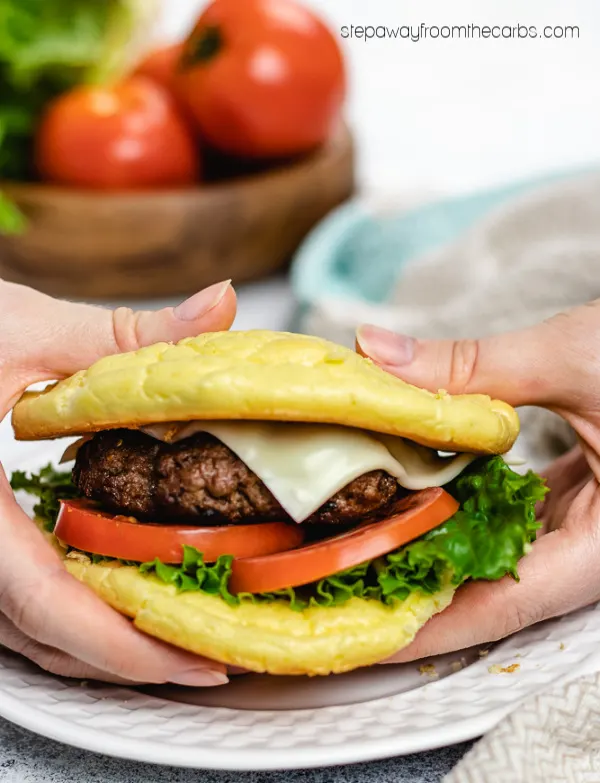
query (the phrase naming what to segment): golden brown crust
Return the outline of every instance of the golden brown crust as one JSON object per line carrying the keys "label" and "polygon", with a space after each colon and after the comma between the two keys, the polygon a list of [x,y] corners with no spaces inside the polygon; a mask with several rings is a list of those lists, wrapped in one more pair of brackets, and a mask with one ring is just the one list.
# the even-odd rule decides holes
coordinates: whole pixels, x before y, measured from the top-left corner
{"label": "golden brown crust", "polygon": [[442,391],[435,394],[419,389],[393,377],[353,351],[315,337],[268,331],[210,333],[181,341],[176,345],[161,343],[134,352],[104,358],[89,368],[41,392],[26,392],[13,410],[13,424],[17,439],[32,440],[79,434],[124,426],[133,428],[157,422],[211,419],[292,421],[340,424],[404,437],[433,448],[487,454],[508,452],[520,431],[517,414],[511,406],[483,395],[449,395]]}

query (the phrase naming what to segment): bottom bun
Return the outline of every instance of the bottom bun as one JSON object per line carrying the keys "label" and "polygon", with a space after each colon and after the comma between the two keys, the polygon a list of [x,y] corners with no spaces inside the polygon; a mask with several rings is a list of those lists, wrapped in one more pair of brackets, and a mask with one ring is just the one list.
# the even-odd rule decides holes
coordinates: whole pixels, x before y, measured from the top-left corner
{"label": "bottom bun", "polygon": [[83,553],[71,552],[65,558],[66,568],[72,575],[92,589],[113,608],[132,618],[137,628],[153,636],[187,650],[224,663],[256,672],[280,675],[325,675],[344,672],[382,661],[411,642],[420,628],[434,615],[449,606],[455,587],[448,585],[435,594],[413,593],[404,601],[389,607],[378,601],[354,598],[339,607],[313,607],[294,612],[285,601],[230,606],[218,597],[199,592],[178,593],[175,588],[162,582],[155,577],[141,574],[137,568],[111,561],[95,564]]}

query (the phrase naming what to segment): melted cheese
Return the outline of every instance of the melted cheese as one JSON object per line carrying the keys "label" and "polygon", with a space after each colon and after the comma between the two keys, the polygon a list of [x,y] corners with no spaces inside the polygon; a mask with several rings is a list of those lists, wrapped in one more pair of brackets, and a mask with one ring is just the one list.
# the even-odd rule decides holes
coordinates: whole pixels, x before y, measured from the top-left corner
{"label": "melted cheese", "polygon": [[167,442],[176,442],[199,432],[207,432],[222,442],[259,477],[295,522],[303,521],[352,480],[373,470],[381,469],[395,477],[400,485],[410,490],[419,490],[444,484],[458,476],[475,457],[469,454],[441,457],[434,451],[396,437],[382,436],[360,430],[335,425],[230,421],[198,421],[190,423],[154,425],[142,428],[148,435]]}
{"label": "melted cheese", "polygon": [[[380,469],[395,477],[400,485],[410,491],[443,485],[458,476],[475,457],[470,454],[441,456],[436,452],[403,439],[335,425],[233,421],[197,421],[188,423],[157,424],[141,428],[145,433],[164,442],[177,442],[200,432],[207,432],[222,442],[259,477],[295,522],[303,521],[352,480],[368,472]],[[88,435],[69,445],[60,462],[74,459],[79,448],[93,436]]]}
{"label": "melted cheese", "polygon": [[76,440],[69,445],[64,452],[59,463],[59,466],[67,462],[71,461],[75,459],[79,450],[85,443],[93,438],[93,435],[86,435]]}

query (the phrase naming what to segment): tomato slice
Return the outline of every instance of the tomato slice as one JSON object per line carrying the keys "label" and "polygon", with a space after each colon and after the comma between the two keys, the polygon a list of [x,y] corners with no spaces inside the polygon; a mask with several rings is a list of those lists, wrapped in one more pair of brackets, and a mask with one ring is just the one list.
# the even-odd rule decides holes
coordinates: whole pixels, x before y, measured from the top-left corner
{"label": "tomato slice", "polygon": [[85,500],[62,500],[55,531],[57,538],[66,544],[82,551],[114,558],[143,562],[158,558],[165,563],[177,564],[183,561],[183,545],[193,546],[203,553],[205,562],[214,562],[221,554],[228,554],[240,558],[268,555],[301,546],[305,538],[301,526],[282,522],[214,527],[174,526],[134,522],[131,517],[117,516],[104,512]]}
{"label": "tomato slice", "polygon": [[231,592],[263,593],[304,585],[353,567],[388,553],[436,527],[456,513],[459,503],[441,488],[433,488],[410,494],[397,503],[394,515],[383,521],[372,523],[332,538],[294,550],[271,555],[234,560],[230,584]]}

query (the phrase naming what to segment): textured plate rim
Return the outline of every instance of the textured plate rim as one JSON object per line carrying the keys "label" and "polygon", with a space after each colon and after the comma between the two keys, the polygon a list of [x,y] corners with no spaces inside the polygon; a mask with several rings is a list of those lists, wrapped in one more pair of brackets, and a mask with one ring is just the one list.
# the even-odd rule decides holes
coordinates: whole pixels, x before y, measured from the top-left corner
{"label": "textured plate rim", "polygon": [[[470,717],[455,718],[434,727],[414,729],[403,734],[400,716],[397,725],[400,731],[387,736],[321,745],[266,748],[190,746],[122,736],[95,727],[85,726],[26,703],[5,690],[5,681],[10,674],[24,675],[50,697],[50,685],[59,682],[74,695],[87,693],[80,684],[61,681],[9,653],[0,655],[0,715],[19,726],[62,743],[105,755],[141,762],[187,768],[235,771],[259,771],[322,767],[371,761],[435,749],[476,738],[490,730],[518,704],[546,687],[600,670],[600,652],[592,645],[588,654],[582,654],[577,663],[549,667],[544,681],[524,688],[514,701],[482,711]],[[473,678],[508,675],[488,675],[488,663],[515,659],[529,637],[529,646],[538,647],[549,638],[536,641],[540,628],[549,628],[558,652],[557,638],[569,641],[569,649],[580,650],[579,642],[589,629],[585,628],[569,632],[568,626],[582,618],[593,626],[592,633],[600,634],[600,605],[528,629],[498,645],[476,672],[474,665],[440,681],[433,681],[415,690],[354,705],[359,709],[373,705],[384,709],[393,702],[414,700],[416,694],[428,694],[422,701],[436,704],[435,693],[453,688],[454,677],[463,680],[463,685]],[[93,691],[98,704],[138,697],[139,693],[120,686],[106,686]],[[247,710],[196,707],[191,710],[206,711],[218,716],[249,715]],[[316,717],[329,711],[343,713],[346,708],[332,706],[309,710],[280,712],[282,716],[299,712]],[[158,711],[172,703],[157,697],[142,697]],[[512,685],[526,680],[502,679],[504,691],[519,690]],[[127,710],[132,715],[148,707]],[[253,714],[268,716],[271,712]]]}
{"label": "textured plate rim", "polygon": [[[77,741],[66,739],[67,734],[73,738],[73,724],[58,718],[51,724],[40,719],[35,710],[15,710],[13,715],[3,702],[0,708],[0,716],[17,725],[36,734],[69,746],[111,757],[138,762],[192,769],[227,771],[269,771],[317,768],[368,762],[433,750],[475,739],[493,728],[509,710],[501,709],[488,713],[486,722],[477,717],[469,719],[457,725],[447,727],[424,746],[419,732],[412,736],[412,742],[405,742],[399,751],[395,737],[372,740],[366,745],[359,744],[343,747],[341,754],[339,747],[325,746],[314,750],[307,760],[305,749],[280,749],[266,760],[264,750],[246,749],[237,752],[244,758],[228,764],[224,752],[202,748],[200,752],[206,757],[200,763],[196,749],[174,746],[170,748],[143,740],[124,740],[104,734],[96,729],[87,729],[77,726]],[[280,754],[286,758],[278,762],[276,757]],[[168,758],[170,751],[178,758]],[[233,757],[233,750],[228,751]],[[333,755],[336,750],[340,755]]]}

